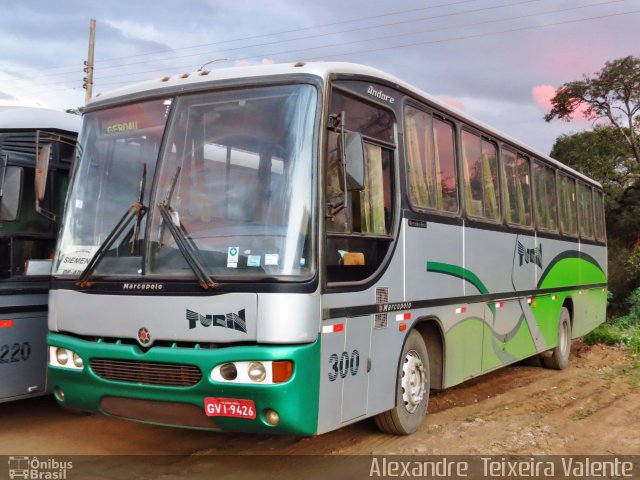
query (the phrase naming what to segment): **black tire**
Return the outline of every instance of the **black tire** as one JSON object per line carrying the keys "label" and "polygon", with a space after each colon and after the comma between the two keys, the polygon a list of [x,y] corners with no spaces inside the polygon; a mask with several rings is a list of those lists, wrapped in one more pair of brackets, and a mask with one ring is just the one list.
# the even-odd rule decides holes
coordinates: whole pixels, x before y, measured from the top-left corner
{"label": "black tire", "polygon": [[560,370],[565,369],[569,364],[569,360],[572,340],[571,321],[569,310],[563,306],[560,313],[557,338],[557,344],[555,348],[551,350],[552,354],[551,356],[542,357],[544,368]]}
{"label": "black tire", "polygon": [[419,332],[412,330],[407,337],[401,355],[397,374],[396,399],[396,405],[393,409],[378,415],[374,418],[377,427],[383,432],[398,435],[408,435],[418,430],[422,424],[426,413],[429,397],[430,381],[429,360],[426,346]]}

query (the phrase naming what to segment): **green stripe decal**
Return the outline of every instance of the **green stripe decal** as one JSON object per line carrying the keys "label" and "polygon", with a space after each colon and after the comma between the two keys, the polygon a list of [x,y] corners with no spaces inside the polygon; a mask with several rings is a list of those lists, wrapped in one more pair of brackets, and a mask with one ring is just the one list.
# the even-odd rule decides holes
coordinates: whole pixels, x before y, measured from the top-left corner
{"label": "green stripe decal", "polygon": [[431,272],[440,273],[460,278],[472,284],[481,294],[486,294],[490,292],[488,290],[484,285],[480,279],[472,272],[462,267],[450,264],[435,262],[430,262],[428,261],[426,265],[426,271]]}
{"label": "green stripe decal", "polygon": [[[603,269],[595,258],[588,254],[575,250],[569,250],[558,255],[550,261],[540,278],[537,285],[537,288],[542,288],[550,273],[554,272],[554,268],[561,262],[565,260],[574,260],[583,261],[592,266],[597,271],[591,273],[595,273],[597,278],[590,279],[590,281],[579,281],[575,283],[593,283],[606,282],[606,276]],[[568,271],[572,271],[570,267]],[[575,270],[571,273],[575,274]]]}

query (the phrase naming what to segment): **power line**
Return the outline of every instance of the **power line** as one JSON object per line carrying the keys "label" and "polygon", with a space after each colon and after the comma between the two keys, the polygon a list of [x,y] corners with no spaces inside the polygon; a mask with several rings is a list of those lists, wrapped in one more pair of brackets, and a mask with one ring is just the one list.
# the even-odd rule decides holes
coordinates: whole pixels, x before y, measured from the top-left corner
{"label": "power line", "polygon": [[632,14],[636,13],[640,13],[640,10],[634,10],[632,11],[619,13],[560,22],[556,22],[547,24],[523,27],[495,32],[474,35],[462,36],[439,40],[420,42],[365,50],[348,52],[326,56],[322,59],[357,54],[375,52],[383,50],[387,50],[397,48],[403,48],[441,43],[452,41],[464,40],[496,35],[536,29],[582,22],[599,19],[608,18]]}
{"label": "power line", "polygon": [[[429,33],[489,24],[523,19],[538,16],[577,10],[595,6],[599,6],[622,2],[628,0],[610,0],[608,1],[578,7],[574,7],[544,12],[517,16],[504,19],[490,20],[486,21],[438,28],[429,30],[389,35],[385,36],[368,38],[349,42],[343,42],[299,49],[265,53],[242,58],[246,60],[277,56],[289,54],[300,53],[327,48],[337,47],[354,44],[387,39],[412,35]],[[154,69],[128,74],[120,74],[108,76],[101,76],[96,80],[102,80],[106,78],[118,78],[124,75],[141,75],[158,71]],[[172,67],[176,70],[194,67],[191,63],[188,65],[183,65]],[[115,84],[116,83],[101,83],[102,86]],[[350,53],[339,54],[341,57]],[[322,58],[331,58],[330,56]],[[490,32],[488,35],[494,34]]]}
{"label": "power line", "polygon": [[[316,39],[329,36],[370,30],[379,28],[395,26],[423,21],[481,12],[516,6],[524,4],[535,3],[545,0],[521,0],[521,1],[493,6],[461,11],[438,15],[386,23],[370,26],[352,29],[305,36],[289,39],[263,43],[254,44],[215,51],[215,54],[247,49],[249,48],[273,45],[297,41],[301,40]],[[100,71],[127,66],[149,63],[157,60],[147,60],[145,61],[135,62],[112,66],[103,67]],[[207,52],[201,52],[199,53],[170,57],[162,60],[173,60],[203,55],[207,54]],[[629,1],[627,0],[616,0],[619,1]],[[101,78],[110,78],[102,76]]]}
{"label": "power line", "polygon": [[[100,63],[137,57],[151,55],[156,55],[164,53],[230,43],[292,33],[351,23],[391,16],[444,7],[448,7],[463,4],[475,2],[479,0],[462,0],[455,2],[448,2],[431,6],[391,12],[341,21],[288,30],[237,38],[204,44],[200,44],[152,52],[148,52],[126,56],[114,57],[107,59],[96,61],[96,63]],[[77,65],[64,65],[66,66],[49,67],[43,71],[64,68],[77,68]],[[74,72],[59,73],[59,75],[69,74]]]}
{"label": "power line", "polygon": [[[186,55],[170,57],[162,59],[155,59],[118,65],[103,67],[100,71],[116,68],[121,68],[129,66],[164,61],[170,61],[174,60],[215,55],[224,52],[230,52],[248,49],[256,47],[280,44],[296,41],[314,39],[334,35],[362,31],[423,21],[437,19],[506,8],[531,3],[539,2],[544,0],[523,0],[521,1],[492,6],[437,15],[386,23],[370,26],[315,35],[304,36],[295,38],[257,44],[248,45],[226,49],[215,52],[202,52]],[[403,13],[437,8],[447,5],[455,5],[465,3],[469,3],[476,0],[466,0],[449,4],[441,4],[433,6],[395,12],[385,15],[377,15],[328,24],[323,25],[337,25],[347,23],[351,23],[365,19],[369,19],[376,18]],[[147,70],[136,72],[131,74],[123,73],[111,75],[98,75],[96,81],[112,78],[117,78],[126,75],[139,75],[147,73],[153,73],[157,71],[159,67],[151,70]],[[616,0],[609,2],[598,3],[565,9],[558,11],[564,11],[585,8],[612,3],[622,2],[627,0]],[[74,74],[75,72],[48,75],[34,76],[30,78],[36,78],[45,76],[49,78]],[[62,80],[58,82],[49,82],[50,85],[66,84],[68,80]],[[299,28],[301,29],[290,30],[285,32],[290,32],[308,30],[308,28]],[[268,34],[244,38],[257,38],[276,34]],[[126,58],[145,55],[148,54],[140,54],[127,57],[117,57],[120,58]],[[174,67],[175,68],[183,68],[190,67],[193,65],[189,65]],[[326,46],[312,47],[309,49],[326,48]],[[193,47],[185,47],[181,50],[196,48],[200,46]],[[218,43],[228,43],[236,40],[217,42]],[[283,51],[276,54],[288,53],[290,51]],[[270,55],[275,54],[265,54],[259,56]],[[197,62],[202,64],[202,59]],[[347,44],[354,43],[349,41]],[[100,60],[95,63],[101,63]],[[330,46],[338,46],[334,44]],[[292,50],[295,52],[300,50]]]}
{"label": "power line", "polygon": [[[462,40],[479,38],[523,31],[532,30],[556,26],[583,22],[640,13],[640,9],[626,12],[588,17],[584,18],[516,28],[492,32],[484,32],[484,33],[433,40],[381,47],[370,49],[345,52],[334,54],[326,55],[318,59],[323,59],[357,54],[374,52],[399,48],[406,48],[417,46],[430,45]],[[345,45],[345,43],[320,47],[316,47],[263,54],[244,58],[249,59],[266,57],[300,52],[335,46]],[[557,13],[561,11],[573,10],[587,7],[576,7],[572,8],[546,12],[539,14],[532,14],[511,18],[481,22],[475,24],[483,24],[510,21],[515,19]],[[135,80],[129,80],[125,81],[104,83],[100,86],[106,86],[128,84]],[[43,90],[35,93],[53,92],[70,90],[72,88],[65,88],[56,90]],[[616,3],[623,0],[612,0],[598,4],[592,4],[589,6],[595,6],[612,3]],[[349,44],[375,40],[376,38],[361,40],[354,42],[349,42]],[[439,30],[465,27],[464,25],[458,25],[454,27],[446,27]],[[175,69],[193,67],[193,65],[177,66]],[[394,36],[404,36],[408,34],[400,34]],[[139,72],[133,75],[141,74],[147,72]],[[416,32],[419,33],[430,33],[428,32]]]}

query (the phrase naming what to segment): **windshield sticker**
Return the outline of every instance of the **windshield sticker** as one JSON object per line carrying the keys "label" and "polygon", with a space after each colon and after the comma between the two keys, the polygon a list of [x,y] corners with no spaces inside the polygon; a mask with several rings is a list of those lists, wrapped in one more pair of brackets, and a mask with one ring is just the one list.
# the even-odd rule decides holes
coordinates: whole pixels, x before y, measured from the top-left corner
{"label": "windshield sticker", "polygon": [[73,246],[66,250],[61,252],[60,257],[60,262],[57,269],[56,274],[65,275],[73,275],[82,273],[98,249],[98,246]]}
{"label": "windshield sticker", "polygon": [[237,268],[237,266],[239,258],[239,247],[229,247],[228,249],[227,264],[227,268]]}
{"label": "windshield sticker", "polygon": [[77,199],[75,201],[75,208],[78,209],[82,209],[83,207],[83,200]]}
{"label": "windshield sticker", "polygon": [[130,131],[138,130],[138,121],[124,121],[126,122],[121,122],[106,126],[106,133],[109,134],[116,133],[120,133]]}
{"label": "windshield sticker", "polygon": [[304,267],[306,264],[306,260],[305,258],[301,258],[299,263],[301,267]]}
{"label": "windshield sticker", "polygon": [[278,266],[279,264],[279,255],[277,254],[265,254],[265,265],[270,266],[268,265],[274,266]]}
{"label": "windshield sticker", "polygon": [[260,267],[261,261],[261,256],[259,255],[249,255],[247,258],[247,267]]}

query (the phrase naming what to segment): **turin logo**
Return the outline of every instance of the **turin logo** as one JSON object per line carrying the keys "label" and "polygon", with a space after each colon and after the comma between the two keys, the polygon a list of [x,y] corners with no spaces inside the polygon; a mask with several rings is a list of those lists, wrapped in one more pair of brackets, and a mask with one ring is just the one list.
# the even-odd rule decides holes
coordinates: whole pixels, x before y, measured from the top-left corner
{"label": "turin logo", "polygon": [[518,240],[517,244],[517,248],[519,259],[519,266],[523,266],[523,264],[528,264],[532,263],[536,265],[542,269],[542,245],[540,245],[536,248],[531,249],[527,248],[521,243]]}
{"label": "turin logo", "polygon": [[247,333],[245,315],[245,310],[243,309],[235,313],[230,313],[219,315],[215,315],[211,314],[203,315],[197,312],[187,309],[186,312],[186,318],[189,324],[189,329],[194,329],[199,324],[205,327],[216,326],[231,329],[245,333]]}

